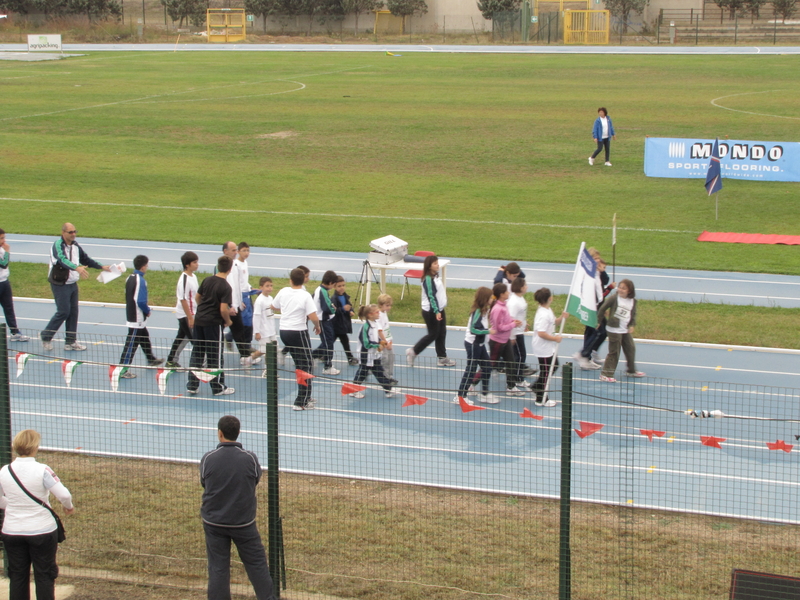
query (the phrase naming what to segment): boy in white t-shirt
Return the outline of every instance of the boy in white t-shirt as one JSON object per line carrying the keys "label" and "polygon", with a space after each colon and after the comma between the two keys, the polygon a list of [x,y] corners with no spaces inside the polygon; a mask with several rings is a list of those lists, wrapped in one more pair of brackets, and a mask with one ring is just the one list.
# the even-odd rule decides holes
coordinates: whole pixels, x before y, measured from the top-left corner
{"label": "boy in white t-shirt", "polygon": [[178,331],[168,356],[165,366],[169,368],[180,368],[181,364],[177,360],[182,350],[193,339],[194,317],[197,309],[195,297],[199,286],[197,278],[195,274],[199,267],[199,259],[196,253],[189,251],[182,255],[181,262],[184,269],[178,280],[176,289],[177,303],[175,309],[175,313],[178,319]]}
{"label": "boy in white t-shirt", "polygon": [[259,281],[259,288],[261,292],[257,297],[254,303],[253,314],[253,322],[254,338],[258,342],[256,351],[251,355],[254,363],[266,353],[266,345],[272,342],[276,342],[278,337],[276,331],[274,313],[272,309],[273,298],[271,294],[273,290],[273,283],[271,277],[261,277]]}
{"label": "boy in white t-shirt", "polygon": [[[272,303],[272,309],[281,312],[280,327],[280,338],[291,355],[297,370],[311,374],[313,363],[307,320],[311,320],[314,325],[315,334],[319,335],[321,330],[316,311],[316,306],[311,295],[303,289],[305,274],[301,269],[293,269],[290,274],[291,287],[284,288],[278,292]],[[292,409],[297,411],[308,410],[315,408],[315,400],[311,398],[312,386],[312,379],[306,379],[303,384],[298,383],[298,392]]]}

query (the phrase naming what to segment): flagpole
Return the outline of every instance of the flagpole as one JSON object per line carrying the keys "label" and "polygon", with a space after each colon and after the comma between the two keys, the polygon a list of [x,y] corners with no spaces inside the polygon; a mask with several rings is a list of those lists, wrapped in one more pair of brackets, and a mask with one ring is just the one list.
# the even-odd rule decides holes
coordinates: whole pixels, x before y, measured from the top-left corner
{"label": "flagpole", "polygon": [[715,195],[715,220],[718,220],[718,192],[716,192]]}
{"label": "flagpole", "polygon": [[[550,366],[547,380],[543,394],[547,396],[552,378],[554,372],[558,354],[560,343],[557,343],[553,356],[554,358],[551,362]],[[566,319],[564,316],[564,311],[562,311],[562,318],[558,335],[563,335],[564,328]]]}
{"label": "flagpole", "polygon": [[616,281],[615,273],[616,255],[616,212],[613,216],[612,227],[612,282]]}

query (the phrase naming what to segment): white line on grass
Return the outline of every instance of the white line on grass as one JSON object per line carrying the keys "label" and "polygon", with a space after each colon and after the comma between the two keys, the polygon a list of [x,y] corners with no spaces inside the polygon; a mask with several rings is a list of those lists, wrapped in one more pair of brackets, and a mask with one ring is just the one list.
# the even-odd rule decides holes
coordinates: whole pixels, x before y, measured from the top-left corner
{"label": "white line on grass", "polygon": [[[348,219],[392,220],[407,221],[442,222],[483,225],[490,224],[506,226],[541,227],[548,228],[610,231],[613,227],[603,226],[575,225],[478,220],[420,217],[416,217],[356,214],[278,211],[201,207],[191,207],[191,211],[196,211],[294,216],[334,217]],[[166,210],[178,210],[185,211],[188,206],[157,205],[134,203],[121,203],[39,199],[0,197],[0,200],[94,206],[110,206],[122,208],[140,208]],[[697,231],[647,228],[619,227],[616,229],[625,231],[654,232],[677,234],[697,234]]]}
{"label": "white line on grass", "polygon": [[717,101],[727,98],[749,95],[760,94],[786,91],[784,90],[765,90],[767,91],[753,92],[748,92],[728,95],[716,98],[711,100],[711,104],[716,107],[727,110],[756,116],[762,116],[795,120],[800,120],[800,117],[794,117],[747,111],[743,110],[730,108],[717,104]]}
{"label": "white line on grass", "polygon": [[[91,109],[96,108],[101,108],[126,104],[142,104],[151,99],[166,97],[201,91],[206,91],[246,85],[257,85],[277,81],[288,81],[285,79],[270,79],[262,81],[231,84],[227,85],[207,88],[193,88],[179,92],[172,92],[161,94],[155,94],[142,97],[114,102],[78,107],[56,111],[28,115],[24,115],[2,118],[0,122],[6,121],[39,117]],[[301,76],[303,77],[309,77],[332,74],[367,68],[372,65],[365,65],[360,67],[356,67],[335,71],[307,74]],[[218,97],[217,100],[224,99],[235,99],[233,98]],[[305,89],[305,84],[299,84],[304,87],[298,89]],[[293,80],[292,83],[300,83]],[[297,89],[288,91],[299,91]],[[274,95],[272,94],[261,94],[264,95]],[[166,102],[176,102],[174,101],[163,101]],[[278,93],[288,93],[285,91]]]}

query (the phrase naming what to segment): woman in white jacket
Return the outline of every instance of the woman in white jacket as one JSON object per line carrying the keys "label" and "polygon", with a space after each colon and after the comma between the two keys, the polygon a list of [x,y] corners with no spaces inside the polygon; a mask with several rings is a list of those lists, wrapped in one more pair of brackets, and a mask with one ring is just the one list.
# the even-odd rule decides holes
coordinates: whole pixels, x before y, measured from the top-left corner
{"label": "woman in white jacket", "polygon": [[63,505],[68,516],[74,513],[71,494],[49,467],[36,461],[41,435],[34,430],[29,429],[18,432],[13,441],[13,450],[18,455],[11,465],[2,466],[0,473],[0,508],[6,509],[2,530],[2,539],[8,561],[9,595],[10,600],[29,600],[29,590],[30,568],[33,564],[37,600],[50,600],[54,598],[55,579],[58,575],[56,556],[58,544],[57,524],[49,510],[29,497],[15,480],[11,472],[32,495],[49,505],[49,493],[53,494]]}

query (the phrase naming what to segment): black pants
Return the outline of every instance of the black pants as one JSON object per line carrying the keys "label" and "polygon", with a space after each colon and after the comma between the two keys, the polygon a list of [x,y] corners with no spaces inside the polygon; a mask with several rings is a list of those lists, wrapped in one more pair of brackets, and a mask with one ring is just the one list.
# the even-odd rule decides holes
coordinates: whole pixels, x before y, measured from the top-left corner
{"label": "black pants", "polygon": [[[280,336],[285,347],[291,355],[296,369],[309,373],[313,370],[313,363],[310,338],[308,330],[280,330]],[[305,381],[305,385],[298,384],[298,391],[294,404],[300,406],[306,406],[311,398],[312,390],[311,378]]]}
{"label": "black pants", "polygon": [[189,326],[188,317],[178,318],[178,331],[166,361],[171,362],[175,361],[185,347],[192,339],[192,330]]}
{"label": "black pants", "polygon": [[348,361],[354,359],[352,354],[348,335],[345,333],[337,334],[336,337],[340,342],[342,346],[347,357]]}
{"label": "black pants", "polygon": [[[251,354],[252,327],[248,328],[244,324],[240,312],[238,312],[234,315],[230,315],[231,322],[230,329],[231,335],[241,357],[249,357]],[[250,338],[246,339],[248,330],[249,329],[250,334]]]}
{"label": "black pants", "polygon": [[434,343],[437,357],[444,358],[447,356],[445,343],[446,339],[446,318],[445,311],[441,310],[441,320],[437,320],[435,312],[429,311],[422,311],[422,315],[427,328],[427,334],[418,341],[413,348],[415,355],[418,355],[433,342]]}
{"label": "black pants", "polygon": [[[222,339],[223,325],[211,325],[209,326],[195,326],[193,336],[193,345],[189,368],[195,370],[203,370],[204,366],[209,370],[217,370],[224,367],[224,358],[222,348]],[[219,393],[226,389],[224,371],[209,382],[214,394]],[[190,369],[188,375],[187,390],[196,391],[199,387],[200,381]]]}
{"label": "black pants", "polygon": [[360,362],[354,378],[354,383],[360,384],[365,381],[369,372],[371,371],[381,386],[387,391],[391,391],[392,387],[392,381],[386,376],[380,359],[375,359],[372,366],[368,366],[368,350],[362,349],[360,356]]}
{"label": "black pants", "polygon": [[482,382],[483,393],[488,395],[490,381],[491,369],[489,366],[489,356],[483,343],[474,342],[470,343],[465,341],[465,348],[467,355],[467,365],[459,386],[458,396],[466,398],[469,386],[477,382],[476,375],[480,369],[480,374],[479,378]]}
{"label": "black pants", "polygon": [[490,361],[487,370],[498,369],[497,362],[501,359],[505,362],[506,380],[507,389],[512,389],[518,381],[517,374],[518,368],[518,364],[515,359],[513,346],[510,342],[502,343],[491,340],[489,341],[490,351]]}
{"label": "black pants", "polygon": [[333,352],[333,347],[335,339],[333,322],[329,320],[327,321],[320,321],[320,345],[313,351],[312,356],[318,360],[322,360],[324,364],[324,368],[328,369],[332,366]]}
{"label": "black pants", "polygon": [[265,550],[255,523],[242,527],[220,527],[203,523],[206,545],[208,565],[208,599],[213,600],[231,600],[230,575],[231,541],[235,544],[239,555],[258,600],[274,600],[273,584],[268,568]]}
{"label": "black pants", "polygon": [[119,364],[126,365],[131,364],[137,348],[141,347],[148,361],[154,361],[156,358],[152,351],[149,333],[146,327],[142,328],[132,328],[128,327],[128,332],[120,359]]}
{"label": "black pants", "polygon": [[539,402],[543,401],[544,397],[544,393],[550,374],[550,368],[555,360],[555,365],[553,368],[553,373],[554,375],[558,367],[558,359],[554,355],[549,357],[538,357],[539,367],[538,377],[532,387],[536,395],[536,401]]}
{"label": "black pants", "polygon": [[595,158],[601,151],[601,150],[605,149],[605,162],[609,162],[610,154],[610,138],[605,138],[597,141],[597,148],[593,154],[592,153],[592,158]]}
{"label": "black pants", "polygon": [[51,600],[55,598],[54,589],[55,581],[59,572],[56,562],[57,546],[57,531],[32,536],[10,535],[3,534],[2,538],[6,556],[8,560],[9,594],[10,600],[30,600],[30,569],[33,565],[37,600]]}
{"label": "black pants", "polygon": [[0,304],[2,307],[5,315],[5,319],[12,335],[19,333],[13,303],[13,296],[10,282],[7,280],[0,283]]}

